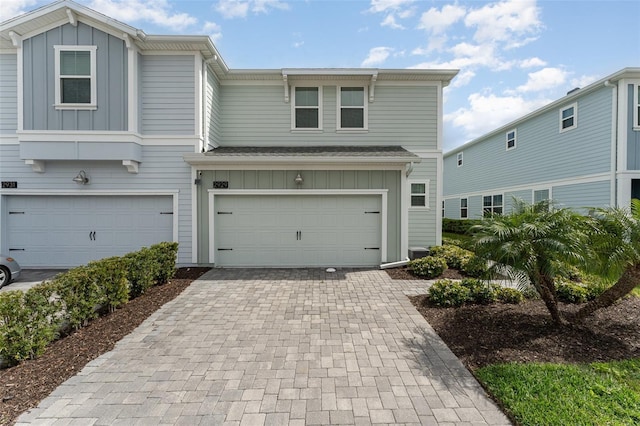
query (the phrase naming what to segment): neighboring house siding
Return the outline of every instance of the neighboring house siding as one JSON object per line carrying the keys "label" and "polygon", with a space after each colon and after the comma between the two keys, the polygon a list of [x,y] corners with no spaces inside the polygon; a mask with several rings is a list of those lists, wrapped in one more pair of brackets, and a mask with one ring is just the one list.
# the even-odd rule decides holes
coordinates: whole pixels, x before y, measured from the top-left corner
{"label": "neighboring house siding", "polygon": [[414,165],[414,169],[408,178],[411,181],[429,181],[428,193],[429,201],[428,208],[413,208],[409,207],[409,247],[415,246],[424,247],[432,246],[436,244],[436,215],[441,206],[437,204],[437,159],[422,159],[421,163]]}
{"label": "neighboring house siding", "polygon": [[284,91],[282,85],[272,86],[249,86],[221,85],[221,99],[222,139],[226,146],[261,145],[266,146],[335,145],[399,145],[409,149],[437,149],[437,88],[433,86],[375,86],[375,101],[368,104],[368,131],[336,132],[336,85],[323,86],[322,131],[291,131],[291,103],[284,103]]}
{"label": "neighboring house siding", "polygon": [[208,139],[209,149],[220,144],[221,139],[221,124],[220,119],[221,115],[220,100],[220,85],[213,72],[207,72],[207,82],[206,101],[207,113]]}
{"label": "neighboring house siding", "polygon": [[[122,131],[127,130],[127,50],[122,40],[79,22],[77,27],[66,24],[24,40],[23,44],[24,130],[63,130]],[[55,45],[97,45],[96,57],[97,110],[56,110],[54,106],[55,102]]]}
{"label": "neighboring house siding", "polygon": [[[143,146],[143,160],[140,165],[138,174],[129,174],[120,162],[106,161],[84,161],[80,164],[76,161],[47,161],[45,175],[36,173],[19,158],[19,145],[14,145],[0,145],[0,156],[2,163],[0,170],[0,180],[18,181],[18,190],[63,190],[81,194],[83,189],[111,191],[124,194],[128,191],[178,191],[179,209],[173,214],[179,214],[178,220],[179,250],[178,262],[184,264],[191,263],[192,246],[191,241],[191,191],[192,183],[189,165],[182,160],[182,154],[193,151],[193,147],[157,146]],[[90,185],[80,188],[72,179],[78,172],[79,168],[85,169],[90,178]],[[6,230],[0,228],[0,242],[4,245],[3,235],[6,235]],[[6,189],[4,194],[11,194]]]}
{"label": "neighboring house siding", "polygon": [[468,199],[468,217],[471,219],[478,219],[483,217],[483,201],[482,196],[469,196]]}
{"label": "neighboring house siding", "polygon": [[518,190],[520,191],[505,192],[503,201],[505,209],[505,213],[512,213],[514,206],[514,198],[522,200],[528,203],[531,203],[533,197],[532,190]]}
{"label": "neighboring house siding", "polygon": [[517,129],[517,143],[515,149],[507,151],[505,143],[505,132],[498,133],[463,149],[464,163],[462,167],[456,167],[456,150],[445,157],[444,188],[444,195],[461,195],[468,193],[518,186],[608,172],[611,166],[611,114],[602,112],[611,111],[611,88],[604,87],[575,100],[567,100],[567,106],[577,101],[577,128],[559,133],[559,107],[545,112],[541,115],[513,126]]}
{"label": "neighboring house siding", "polygon": [[444,217],[452,219],[460,219],[460,198],[453,198],[444,200],[445,208]]}
{"label": "neighboring house siding", "polygon": [[17,55],[13,54],[0,54],[0,134],[14,134],[17,128]]}
{"label": "neighboring house siding", "polygon": [[587,212],[584,208],[595,207],[601,207],[609,205],[611,197],[610,192],[611,189],[609,180],[597,182],[560,186],[554,187],[552,196],[554,200],[558,201],[558,207],[566,207],[578,210],[584,213]]}
{"label": "neighboring house siding", "polygon": [[142,106],[141,117],[141,133],[151,135],[196,135],[195,122],[195,63],[193,55],[142,55],[140,63],[142,78],[141,77],[140,97]]}
{"label": "neighboring house siding", "polygon": [[[387,213],[387,236],[388,240],[387,255],[389,259],[398,259],[403,258],[400,253],[400,176],[398,171],[364,171],[342,170],[333,171],[319,170],[306,170],[301,172],[304,177],[304,183],[301,189],[310,190],[333,189],[387,189],[388,208]],[[213,188],[213,181],[228,181],[230,189],[282,189],[293,190],[298,189],[294,181],[298,172],[293,170],[284,171],[280,170],[220,170],[216,171],[202,171],[202,183],[199,187],[198,196],[199,212],[198,216],[199,254],[199,262],[207,263],[209,256],[208,238],[209,232],[208,191]]]}
{"label": "neighboring house siding", "polygon": [[627,121],[628,125],[627,132],[627,142],[628,146],[627,157],[627,170],[640,170],[640,131],[634,130],[633,126],[634,114],[634,108],[637,107],[633,105],[634,99],[634,84],[628,84],[628,98]]}

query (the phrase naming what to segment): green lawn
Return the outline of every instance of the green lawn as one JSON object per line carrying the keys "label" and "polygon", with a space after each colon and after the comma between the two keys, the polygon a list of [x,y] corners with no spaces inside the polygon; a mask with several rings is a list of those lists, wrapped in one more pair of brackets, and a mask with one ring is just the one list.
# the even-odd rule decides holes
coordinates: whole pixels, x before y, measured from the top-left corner
{"label": "green lawn", "polygon": [[476,371],[477,376],[497,399],[501,401],[505,409],[519,425],[640,425],[640,358],[619,362],[597,363],[585,365],[535,364],[506,364],[489,366]]}
{"label": "green lawn", "polygon": [[460,242],[463,247],[463,248],[467,248],[471,241],[471,236],[464,234],[458,234],[447,232],[443,232],[442,235],[443,239],[456,240]]}

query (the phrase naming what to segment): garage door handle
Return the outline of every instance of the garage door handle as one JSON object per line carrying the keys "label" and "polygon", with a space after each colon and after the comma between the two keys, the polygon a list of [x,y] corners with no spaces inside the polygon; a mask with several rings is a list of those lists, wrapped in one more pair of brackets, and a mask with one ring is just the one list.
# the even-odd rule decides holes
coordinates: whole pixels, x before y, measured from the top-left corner
{"label": "garage door handle", "polygon": [[221,251],[231,251],[234,249],[230,248],[219,248],[216,250]]}
{"label": "garage door handle", "polygon": [[380,248],[378,247],[365,247],[365,250],[380,250]]}
{"label": "garage door handle", "polygon": [[10,248],[7,250],[12,251],[25,251],[25,249],[21,248]]}
{"label": "garage door handle", "polygon": [[96,239],[96,233],[97,232],[93,231],[89,233],[89,236],[90,240],[95,241]]}
{"label": "garage door handle", "polygon": [[366,211],[363,213],[368,214],[380,214],[380,212],[378,211]]}

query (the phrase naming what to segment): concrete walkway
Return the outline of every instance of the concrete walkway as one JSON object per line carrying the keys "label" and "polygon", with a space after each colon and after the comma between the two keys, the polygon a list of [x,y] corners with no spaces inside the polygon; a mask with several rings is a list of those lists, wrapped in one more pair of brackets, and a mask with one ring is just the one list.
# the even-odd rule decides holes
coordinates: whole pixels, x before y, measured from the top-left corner
{"label": "concrete walkway", "polygon": [[434,425],[511,424],[490,400],[480,386],[411,304],[406,295],[425,292],[427,285],[425,281],[392,281],[384,271],[341,270],[330,274],[318,269],[263,270],[212,270],[149,318],[137,329],[118,343],[115,349],[90,363],[77,375],[59,387],[35,409],[21,416],[17,424],[92,425],[132,424],[231,425],[422,424]]}

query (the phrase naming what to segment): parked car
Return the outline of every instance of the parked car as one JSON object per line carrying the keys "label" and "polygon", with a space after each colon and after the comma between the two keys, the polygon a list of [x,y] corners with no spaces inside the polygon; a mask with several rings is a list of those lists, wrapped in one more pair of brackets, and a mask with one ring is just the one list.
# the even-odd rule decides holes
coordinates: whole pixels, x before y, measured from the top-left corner
{"label": "parked car", "polygon": [[0,255],[0,288],[8,284],[19,277],[21,273],[21,269],[18,263],[12,258],[4,255]]}

